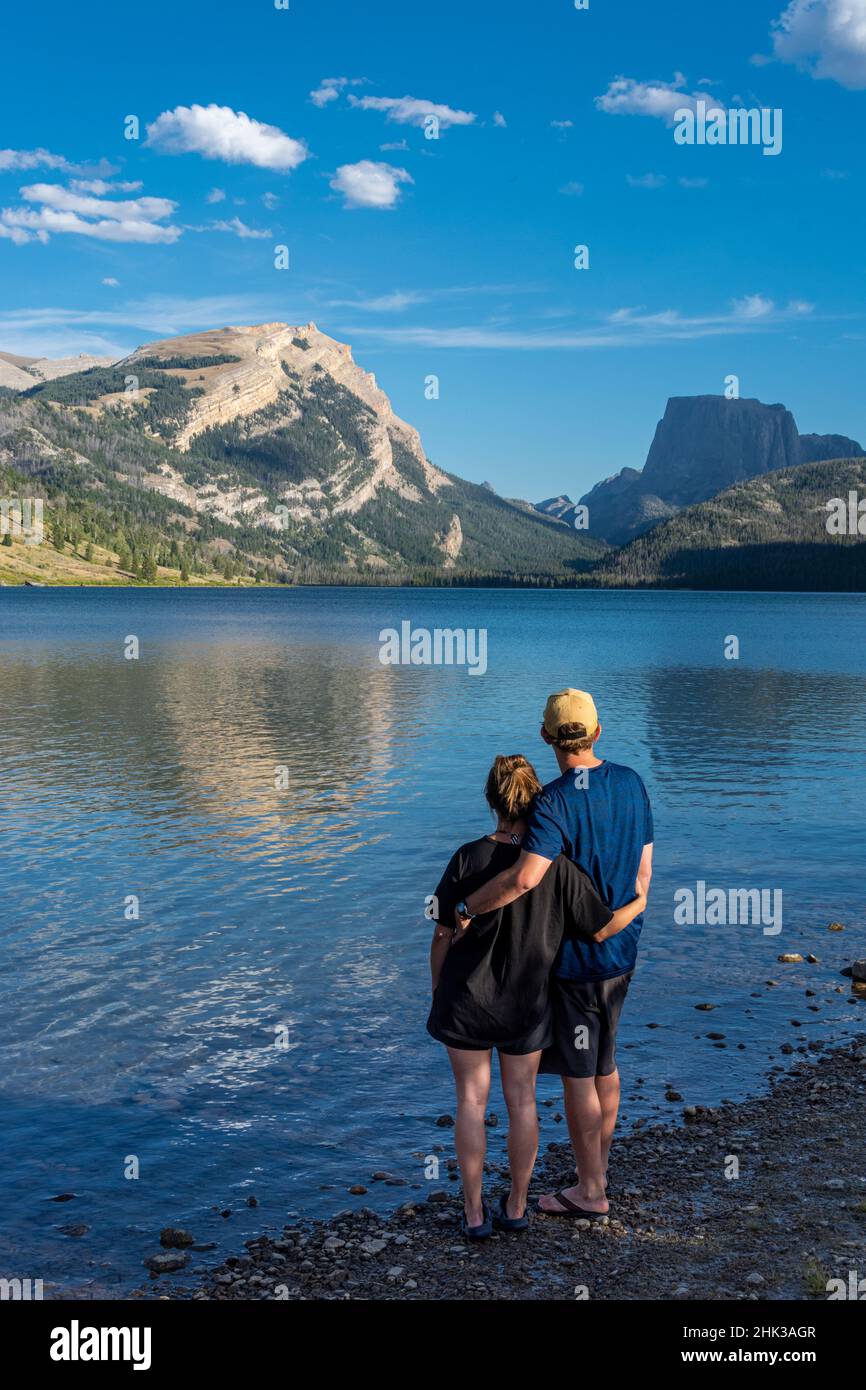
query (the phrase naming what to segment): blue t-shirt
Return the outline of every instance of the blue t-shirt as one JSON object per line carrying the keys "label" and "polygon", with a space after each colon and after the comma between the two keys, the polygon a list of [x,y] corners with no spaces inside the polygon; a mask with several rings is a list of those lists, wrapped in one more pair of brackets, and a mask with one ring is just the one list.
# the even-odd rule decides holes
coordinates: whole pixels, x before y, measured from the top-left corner
{"label": "blue t-shirt", "polygon": [[[634,899],[636,878],[644,845],[653,842],[653,819],[648,795],[640,776],[630,768],[605,760],[596,768],[572,768],[544,788],[535,799],[521,848],[554,861],[561,852],[578,864],[591,879],[603,902],[613,910]],[[643,918],[642,913],[623,931],[599,944],[570,936],[564,939],[554,970],[560,978],[601,981],[634,969]]]}

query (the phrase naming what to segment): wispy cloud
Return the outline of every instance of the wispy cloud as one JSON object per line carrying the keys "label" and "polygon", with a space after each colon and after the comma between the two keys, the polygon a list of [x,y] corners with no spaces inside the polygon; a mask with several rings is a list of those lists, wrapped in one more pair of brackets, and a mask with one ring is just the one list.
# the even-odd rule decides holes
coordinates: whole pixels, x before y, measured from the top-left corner
{"label": "wispy cloud", "polygon": [[474,123],[477,117],[474,113],[453,108],[447,105],[407,96],[399,98],[366,96],[358,97],[350,93],[348,97],[349,105],[359,109],[384,112],[390,122],[422,127],[430,117],[435,117],[441,130],[445,130],[453,126],[462,126]]}
{"label": "wispy cloud", "polygon": [[391,345],[438,348],[535,351],[634,348],[661,342],[681,342],[716,336],[741,335],[751,332],[781,329],[809,316],[814,307],[801,301],[793,301],[781,308],[758,294],[732,302],[726,311],[702,316],[688,315],[670,309],[652,313],[630,308],[616,310],[598,325],[583,329],[560,331],[497,328],[486,324],[451,327],[413,326],[402,327],[355,325],[345,329],[352,335]]}
{"label": "wispy cloud", "polygon": [[[7,350],[35,356],[48,355],[62,356],[85,351],[100,355],[123,356],[142,342],[150,339],[175,336],[220,324],[248,324],[268,321],[274,318],[271,296],[221,296],[189,297],[156,294],[120,302],[111,299],[112,308],[77,309],[57,306],[0,310],[0,339]],[[310,316],[306,310],[293,315],[292,321],[303,322]]]}
{"label": "wispy cloud", "polygon": [[273,233],[268,229],[255,229],[248,226],[239,217],[235,216],[230,219],[217,220],[206,225],[188,226],[184,230],[200,233],[215,232],[232,234],[242,239],[269,239]]}
{"label": "wispy cloud", "polygon": [[306,159],[309,153],[305,142],[291,137],[277,127],[259,121],[229,107],[212,104],[205,107],[200,105],[180,106],[163,113],[147,126],[146,145],[170,155],[196,153],[207,159],[220,160],[229,164],[243,164],[284,173],[290,172]]}
{"label": "wispy cloud", "polygon": [[102,158],[95,165],[74,163],[64,156],[55,154],[43,148],[32,150],[16,150],[7,148],[0,150],[0,172],[9,171],[31,171],[38,168],[45,168],[65,173],[97,178],[106,178],[117,172],[117,166]]}
{"label": "wispy cloud", "polygon": [[366,79],[362,78],[332,77],[333,78],[323,78],[318,88],[310,92],[309,99],[313,105],[321,108],[333,101],[337,100],[341,92],[348,86],[365,85]]}
{"label": "wispy cloud", "polygon": [[667,181],[666,176],[650,172],[639,176],[626,175],[627,181],[631,187],[648,190],[656,190],[664,187]]}

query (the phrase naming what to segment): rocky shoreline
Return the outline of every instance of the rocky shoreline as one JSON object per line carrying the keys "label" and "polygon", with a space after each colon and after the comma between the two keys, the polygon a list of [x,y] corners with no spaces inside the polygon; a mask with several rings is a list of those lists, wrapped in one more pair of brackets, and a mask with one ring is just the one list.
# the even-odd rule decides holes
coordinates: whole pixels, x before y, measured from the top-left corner
{"label": "rocky shoreline", "polygon": [[[132,1297],[206,1300],[403,1300],[700,1299],[723,1300],[827,1299],[829,1279],[866,1278],[866,1033],[844,1046],[813,1047],[809,1057],[771,1080],[767,1094],[713,1108],[685,1106],[681,1123],[639,1124],[615,1141],[611,1157],[611,1206],[608,1220],[593,1224],[536,1214],[526,1234],[496,1234],[488,1242],[469,1244],[461,1237],[459,1185],[435,1182],[425,1201],[411,1200],[386,1217],[367,1209],[340,1212],[326,1221],[304,1220],[247,1241],[245,1251],[186,1284],[157,1275]],[[551,1143],[539,1158],[531,1198],[570,1183],[571,1151],[567,1144]],[[500,1167],[491,1164],[490,1195],[504,1189]]]}

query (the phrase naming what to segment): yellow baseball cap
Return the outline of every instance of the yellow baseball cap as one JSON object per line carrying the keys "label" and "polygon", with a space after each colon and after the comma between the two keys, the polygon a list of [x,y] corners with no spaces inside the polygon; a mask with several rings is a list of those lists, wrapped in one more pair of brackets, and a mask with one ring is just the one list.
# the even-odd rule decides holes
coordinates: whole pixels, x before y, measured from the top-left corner
{"label": "yellow baseball cap", "polygon": [[[587,692],[571,687],[549,695],[544,711],[543,722],[546,732],[555,740],[559,738],[560,727],[564,725],[581,725],[585,730],[585,737],[592,737],[600,725],[593,697]],[[583,736],[572,734],[572,738]]]}

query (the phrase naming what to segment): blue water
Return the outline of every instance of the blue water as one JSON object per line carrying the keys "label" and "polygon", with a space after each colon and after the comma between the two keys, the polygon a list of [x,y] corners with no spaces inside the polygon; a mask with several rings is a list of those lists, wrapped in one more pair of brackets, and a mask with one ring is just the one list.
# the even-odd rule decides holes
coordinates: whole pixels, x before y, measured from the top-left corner
{"label": "blue water", "polygon": [[[453,1105],[445,1057],[426,1034],[428,928],[422,905],[455,846],[490,827],[480,789],[496,752],[527,752],[546,781],[557,771],[537,732],[548,691],[573,683],[594,691],[605,729],[600,753],[638,768],[654,800],[657,866],[640,963],[620,1029],[626,1120],[679,1112],[662,1094],[670,1082],[691,1102],[710,1103],[754,1090],[784,1044],[841,1037],[865,1025],[866,1005],[852,998],[838,968],[863,950],[863,867],[866,862],[866,602],[861,596],[395,590],[105,591],[0,590],[0,852],[2,1167],[0,1274],[44,1279],[47,1290],[95,1296],[135,1287],[162,1225],[181,1224],[225,1253],[296,1212],[324,1215],[347,1205],[390,1205],[427,1190],[422,1159],[440,1143],[449,1158],[452,1132],[432,1122]],[[782,889],[784,931],[769,937],[757,926],[675,926],[673,891],[702,879],[712,886]],[[452,667],[382,666],[378,633],[407,619],[417,627],[486,628],[489,666],[483,677]],[[557,1105],[542,1106],[543,1142],[565,1137]],[[502,1152],[505,1113],[494,1088],[491,1156]],[[778,965],[783,950],[816,951],[820,965]],[[405,1178],[407,1188],[369,1182],[378,1167]],[[724,659],[727,636],[739,638],[739,660]],[[130,636],[140,640],[139,660],[123,658]],[[345,1189],[360,1180],[371,1195],[349,1198]],[[556,1099],[557,1083],[543,1080],[541,1098]],[[83,1238],[62,1233],[61,1226],[87,1225]]]}

